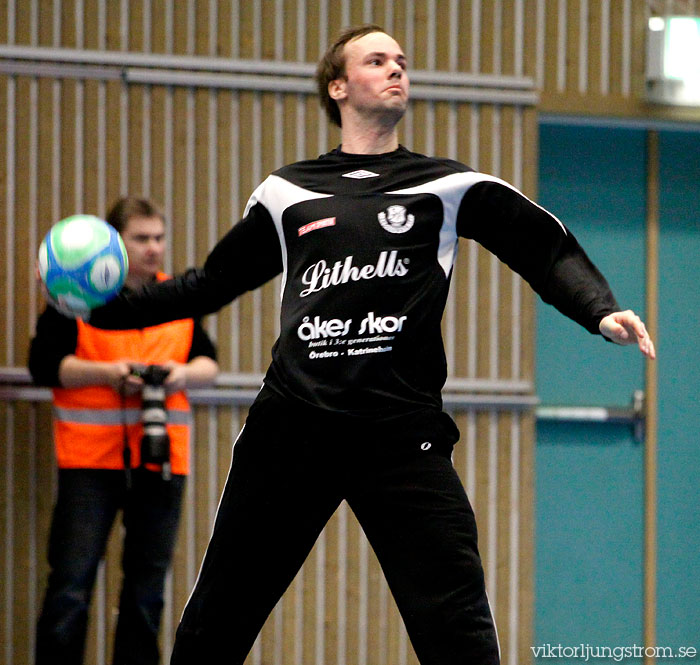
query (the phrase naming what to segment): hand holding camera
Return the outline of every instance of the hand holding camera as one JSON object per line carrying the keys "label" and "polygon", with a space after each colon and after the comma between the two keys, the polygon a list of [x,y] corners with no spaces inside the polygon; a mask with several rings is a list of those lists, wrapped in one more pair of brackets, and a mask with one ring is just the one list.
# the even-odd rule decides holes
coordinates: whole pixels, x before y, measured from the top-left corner
{"label": "hand holding camera", "polygon": [[167,413],[165,405],[166,391],[165,383],[171,372],[171,368],[159,365],[132,365],[131,372],[143,381],[142,394],[142,415],[143,435],[141,443],[141,465],[154,464],[161,466],[163,478],[169,480],[171,476],[170,471],[170,439],[166,428],[167,420]]}
{"label": "hand holding camera", "polygon": [[169,361],[161,365],[162,368],[170,370],[164,382],[164,386],[167,394],[169,394],[184,390],[187,386],[187,365],[173,361]]}

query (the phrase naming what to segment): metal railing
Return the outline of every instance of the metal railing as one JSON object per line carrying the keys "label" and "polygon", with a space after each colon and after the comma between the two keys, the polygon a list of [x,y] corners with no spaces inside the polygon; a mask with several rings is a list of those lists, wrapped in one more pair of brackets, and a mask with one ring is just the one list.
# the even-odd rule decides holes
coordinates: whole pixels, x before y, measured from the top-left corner
{"label": "metal railing", "polygon": [[[303,93],[311,94],[316,92],[315,63],[238,59],[153,53],[146,53],[9,45],[1,45],[0,50],[0,73],[15,75],[104,80],[123,80],[128,83]],[[454,72],[416,71],[411,72],[412,89],[411,94],[414,99],[529,105],[536,105],[538,94],[532,77]]]}
{"label": "metal railing", "polygon": [[[504,409],[528,410],[537,406],[537,399],[532,393],[532,384],[527,381],[516,381],[477,379],[461,379],[455,378],[447,380],[443,394],[443,401],[446,408],[451,409],[477,408],[482,409]],[[219,374],[211,387],[188,390],[188,395],[192,404],[217,405],[244,405],[251,404],[259,391],[264,378],[264,374],[223,372]],[[0,401],[26,401],[39,402],[51,400],[51,389],[33,385],[28,369],[21,367],[0,367]]]}
{"label": "metal railing", "polygon": [[[492,409],[504,408],[522,410],[533,409],[538,421],[564,422],[628,424],[632,427],[635,441],[642,442],[644,437],[645,411],[645,396],[642,390],[635,391],[629,407],[609,406],[564,406],[540,405],[531,382],[479,379],[449,378],[443,392],[443,402],[447,409],[477,408]],[[264,374],[224,372],[218,375],[213,387],[188,390],[192,404],[217,405],[248,405],[253,402],[263,382]],[[0,401],[51,401],[51,390],[33,385],[28,370],[22,367],[0,367]]]}

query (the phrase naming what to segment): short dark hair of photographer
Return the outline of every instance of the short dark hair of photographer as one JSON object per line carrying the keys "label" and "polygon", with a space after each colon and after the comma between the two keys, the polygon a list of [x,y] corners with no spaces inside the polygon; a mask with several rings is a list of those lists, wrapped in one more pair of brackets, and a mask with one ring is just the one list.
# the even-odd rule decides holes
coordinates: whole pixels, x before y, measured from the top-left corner
{"label": "short dark hair of photographer", "polygon": [[126,196],[121,198],[115,203],[107,214],[106,221],[120,233],[122,233],[129,220],[134,217],[157,217],[165,222],[165,218],[163,213],[159,207],[152,202],[146,199],[134,196]]}
{"label": "short dark hair of photographer", "polygon": [[345,76],[345,66],[346,62],[344,48],[347,43],[353,40],[375,32],[385,32],[383,28],[374,24],[368,24],[345,30],[328,49],[319,62],[316,71],[316,77],[321,105],[325,110],[329,118],[336,126],[341,127],[341,117],[337,102],[331,98],[328,92],[328,85],[332,81]]}

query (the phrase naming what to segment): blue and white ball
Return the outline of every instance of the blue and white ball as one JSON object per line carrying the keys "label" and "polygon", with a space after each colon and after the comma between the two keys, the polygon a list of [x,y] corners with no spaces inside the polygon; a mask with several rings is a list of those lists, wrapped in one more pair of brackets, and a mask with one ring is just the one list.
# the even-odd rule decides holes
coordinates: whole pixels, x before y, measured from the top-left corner
{"label": "blue and white ball", "polygon": [[56,223],[49,231],[40,246],[38,259],[40,276],[55,307],[64,314],[71,317],[86,317],[90,310],[105,303],[119,293],[128,274],[128,261],[126,249],[120,235],[113,227],[97,217],[90,215],[73,215]]}

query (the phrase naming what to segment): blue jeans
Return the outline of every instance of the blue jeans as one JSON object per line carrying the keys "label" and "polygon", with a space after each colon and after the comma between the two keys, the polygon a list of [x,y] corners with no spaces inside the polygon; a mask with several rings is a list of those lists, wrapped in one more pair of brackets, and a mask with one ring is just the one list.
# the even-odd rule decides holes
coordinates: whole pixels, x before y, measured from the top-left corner
{"label": "blue jeans", "polygon": [[114,665],[157,664],[159,660],[158,633],[162,611],[165,575],[172,557],[178,522],[185,476],[176,476],[165,482],[159,474],[139,469],[133,471],[131,487],[127,489],[125,472],[119,470],[59,469],[58,494],[50,532],[48,552],[50,572],[45,599],[37,627],[36,665],[79,665],[83,660],[89,606],[97,570],[118,511],[122,508],[125,533],[122,562],[123,579],[113,658]]}

